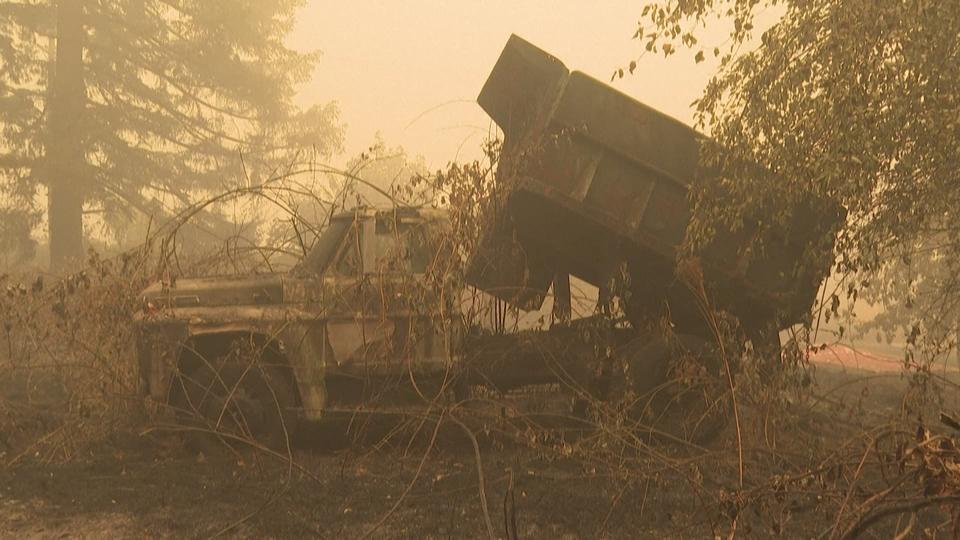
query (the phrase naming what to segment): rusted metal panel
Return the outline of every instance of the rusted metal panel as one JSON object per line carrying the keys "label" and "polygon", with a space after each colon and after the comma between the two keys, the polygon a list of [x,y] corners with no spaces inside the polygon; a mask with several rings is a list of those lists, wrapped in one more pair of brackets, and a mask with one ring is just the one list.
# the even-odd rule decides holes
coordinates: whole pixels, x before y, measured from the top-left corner
{"label": "rusted metal panel", "polygon": [[553,104],[549,97],[557,95],[568,74],[567,68],[559,60],[513,34],[483,88],[477,100],[481,107],[496,121],[509,139],[521,138],[525,131],[536,131],[543,128],[536,121],[549,118]]}
{"label": "rusted metal panel", "polygon": [[[503,209],[490,224],[466,273],[470,283],[521,308],[538,308],[558,267],[600,287],[622,262],[634,267],[634,274],[655,304],[691,302],[669,292],[654,293],[655,288],[669,289],[676,280],[673,271],[677,250],[683,240],[691,217],[687,188],[696,178],[708,182],[714,174],[699,165],[700,146],[708,140],[689,127],[580,72],[570,73],[557,59],[516,36],[511,37],[477,100],[503,129],[505,137],[498,178],[505,191],[499,205]],[[812,202],[809,210],[797,208],[798,219],[787,229],[769,234],[783,242],[768,242],[761,257],[749,250],[757,229],[749,224],[736,233],[721,230],[701,255],[707,283],[726,292],[717,298],[737,314],[768,316],[777,311],[794,320],[810,306],[813,295],[830,266],[829,256],[804,270],[800,268],[809,246],[831,250],[833,231],[843,212],[826,203]]]}
{"label": "rusted metal panel", "polygon": [[282,279],[280,275],[265,275],[263,276],[228,276],[208,278],[183,279],[177,280],[172,283],[158,283],[151,286],[143,293],[146,300],[154,303],[159,307],[189,307],[212,306],[282,304]]}
{"label": "rusted metal panel", "polygon": [[702,136],[684,124],[638,101],[583,73],[573,72],[569,76],[550,125],[553,130],[567,130],[587,139],[610,152],[624,157],[658,176],[683,185],[689,185],[698,173],[699,146]]}

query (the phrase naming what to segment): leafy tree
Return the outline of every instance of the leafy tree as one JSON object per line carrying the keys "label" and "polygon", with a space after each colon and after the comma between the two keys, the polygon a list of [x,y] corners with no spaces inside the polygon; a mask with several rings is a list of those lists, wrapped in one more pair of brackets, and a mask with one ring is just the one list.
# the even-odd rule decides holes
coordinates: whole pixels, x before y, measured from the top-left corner
{"label": "leafy tree", "polygon": [[0,3],[0,178],[8,206],[24,208],[36,219],[38,186],[46,186],[52,264],[60,265],[81,255],[83,212],[98,212],[109,225],[122,226],[131,211],[160,215],[165,208],[187,204],[193,196],[218,190],[228,179],[244,178],[255,184],[295,159],[299,148],[310,148],[324,156],[340,147],[342,134],[335,105],[324,105],[302,110],[292,104],[296,86],[308,78],[318,56],[292,51],[283,44],[301,0],[26,0]]}
{"label": "leafy tree", "polygon": [[[720,144],[704,153],[707,164],[722,170],[721,181],[695,189],[696,221],[691,240],[707,235],[719,221],[736,226],[744,216],[762,207],[767,217],[786,220],[792,206],[811,193],[838,201],[850,212],[838,243],[838,270],[857,276],[846,284],[847,297],[854,298],[864,290],[875,299],[903,306],[928,266],[916,261],[937,260],[937,271],[924,281],[925,295],[947,294],[957,294],[941,269],[956,269],[960,260],[960,222],[957,211],[960,198],[960,2],[845,0],[665,0],[645,6],[636,36],[649,53],[673,54],[686,48],[697,62],[709,53],[721,57],[721,67],[695,105],[699,125]],[[732,23],[728,42],[720,47],[700,43],[693,27]],[[754,26],[761,11],[771,8],[784,12],[777,22],[758,35]],[[757,175],[751,163],[758,163],[776,176]]]}

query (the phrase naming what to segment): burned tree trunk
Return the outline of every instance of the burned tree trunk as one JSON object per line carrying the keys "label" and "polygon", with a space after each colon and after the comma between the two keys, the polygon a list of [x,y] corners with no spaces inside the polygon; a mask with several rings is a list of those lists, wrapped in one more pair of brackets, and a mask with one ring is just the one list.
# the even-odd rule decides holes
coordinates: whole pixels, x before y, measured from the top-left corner
{"label": "burned tree trunk", "polygon": [[83,172],[85,163],[82,132],[83,115],[85,106],[85,90],[83,78],[83,37],[84,33],[82,0],[60,0],[57,4],[57,43],[47,120],[46,162],[45,171],[48,194],[48,214],[51,270],[63,270],[83,258],[83,234],[82,211],[85,193]]}

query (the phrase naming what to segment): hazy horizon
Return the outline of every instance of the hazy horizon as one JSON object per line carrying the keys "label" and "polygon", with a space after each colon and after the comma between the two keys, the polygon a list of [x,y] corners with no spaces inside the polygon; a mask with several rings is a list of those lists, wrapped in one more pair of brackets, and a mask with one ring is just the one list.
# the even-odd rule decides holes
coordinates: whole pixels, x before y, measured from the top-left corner
{"label": "hazy horizon", "polygon": [[[414,0],[406,2],[309,0],[297,15],[298,23],[288,43],[299,50],[319,50],[322,54],[312,80],[302,88],[297,99],[303,104],[337,101],[347,130],[343,154],[333,160],[338,164],[370,147],[379,131],[388,146],[403,146],[410,156],[423,155],[431,169],[441,167],[451,160],[475,157],[481,141],[494,126],[474,101],[511,32],[522,37],[561,59],[571,70],[583,71],[607,83],[612,73],[643,51],[642,43],[632,38],[642,6],[622,0],[590,6],[569,0],[514,3],[501,0],[479,3]],[[611,83],[615,88],[690,125],[693,119],[690,103],[699,96],[717,64],[708,53],[708,61],[696,65],[687,50],[665,60],[662,54],[647,54],[639,63],[635,75]],[[708,51],[726,39],[725,29],[716,26],[702,33],[701,42]]]}

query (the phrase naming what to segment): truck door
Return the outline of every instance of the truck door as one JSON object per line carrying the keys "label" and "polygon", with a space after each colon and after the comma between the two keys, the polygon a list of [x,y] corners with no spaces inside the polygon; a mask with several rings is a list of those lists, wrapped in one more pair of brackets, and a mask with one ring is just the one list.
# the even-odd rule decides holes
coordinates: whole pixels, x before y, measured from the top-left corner
{"label": "truck door", "polygon": [[404,373],[412,367],[418,370],[440,368],[447,364],[449,344],[437,322],[436,295],[425,280],[432,260],[429,242],[429,225],[415,217],[402,217],[393,212],[382,212],[372,216],[357,217],[339,253],[324,279],[324,307],[327,314],[327,334],[334,363],[327,362],[327,367],[365,375],[395,373]]}

